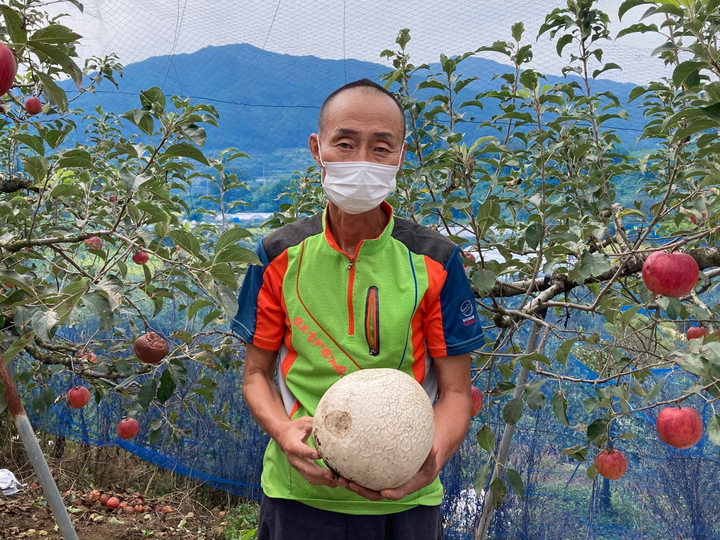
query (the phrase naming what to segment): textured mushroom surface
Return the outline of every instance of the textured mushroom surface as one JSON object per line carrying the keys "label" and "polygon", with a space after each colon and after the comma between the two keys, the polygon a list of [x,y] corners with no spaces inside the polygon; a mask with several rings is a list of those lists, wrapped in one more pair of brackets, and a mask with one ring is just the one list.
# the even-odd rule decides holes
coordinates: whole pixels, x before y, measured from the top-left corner
{"label": "textured mushroom surface", "polygon": [[421,386],[410,376],[398,370],[381,368],[362,370],[346,375],[330,387],[319,402],[313,425],[313,439],[317,450],[328,467],[337,474],[369,489],[378,490],[394,488],[403,484],[415,475],[427,457],[431,449],[435,430],[433,409],[429,398]]}

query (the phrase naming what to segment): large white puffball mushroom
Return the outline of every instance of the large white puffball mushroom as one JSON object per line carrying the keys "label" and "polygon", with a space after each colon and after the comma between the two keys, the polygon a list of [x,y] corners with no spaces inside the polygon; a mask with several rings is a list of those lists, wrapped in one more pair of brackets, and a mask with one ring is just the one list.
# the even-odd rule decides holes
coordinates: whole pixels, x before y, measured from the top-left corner
{"label": "large white puffball mushroom", "polygon": [[316,449],[329,469],[338,475],[367,488],[379,491],[399,487],[412,478],[418,471],[431,450],[435,431],[433,407],[424,389],[410,376],[396,369],[377,368],[361,370],[345,375],[328,389],[319,402],[314,419],[312,435]]}

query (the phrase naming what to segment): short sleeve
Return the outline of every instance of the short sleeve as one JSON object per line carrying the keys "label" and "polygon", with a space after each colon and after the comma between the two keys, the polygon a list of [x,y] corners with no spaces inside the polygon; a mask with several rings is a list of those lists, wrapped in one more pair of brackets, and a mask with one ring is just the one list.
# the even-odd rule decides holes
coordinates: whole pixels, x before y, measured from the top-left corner
{"label": "short sleeve", "polygon": [[280,350],[285,330],[285,316],[282,300],[282,281],[284,274],[286,257],[282,255],[269,262],[261,240],[254,250],[263,265],[251,265],[247,271],[238,295],[238,310],[231,323],[231,328],[246,342],[268,350]]}
{"label": "short sleeve", "polygon": [[484,335],[480,319],[476,307],[476,300],[463,266],[459,248],[457,246],[443,268],[444,280],[441,285],[439,294],[434,298],[428,311],[429,319],[426,323],[426,336],[434,336],[428,343],[428,349],[431,355],[436,358],[440,356],[455,356],[470,352],[481,347],[484,343]]}

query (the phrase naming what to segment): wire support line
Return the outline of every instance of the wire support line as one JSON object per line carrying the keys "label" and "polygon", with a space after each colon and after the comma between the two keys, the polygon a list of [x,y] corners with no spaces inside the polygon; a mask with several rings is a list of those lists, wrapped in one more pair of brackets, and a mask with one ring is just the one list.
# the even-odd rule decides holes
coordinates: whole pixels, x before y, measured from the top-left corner
{"label": "wire support line", "polygon": [[[246,94],[250,84],[256,72],[262,55],[265,51],[271,32],[277,18],[281,3],[281,0],[278,0],[273,16],[262,46],[257,56],[255,64],[241,96],[240,97],[240,103]],[[213,152],[217,150],[218,146],[225,136],[240,106],[236,106],[225,128],[216,143]]]}

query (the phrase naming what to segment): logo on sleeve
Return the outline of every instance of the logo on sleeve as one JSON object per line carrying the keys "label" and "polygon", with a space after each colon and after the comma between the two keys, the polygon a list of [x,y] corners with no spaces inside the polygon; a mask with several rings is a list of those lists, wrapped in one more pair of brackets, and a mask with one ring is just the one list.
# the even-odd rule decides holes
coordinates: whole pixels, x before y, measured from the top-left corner
{"label": "logo on sleeve", "polygon": [[460,311],[463,317],[462,321],[465,326],[472,324],[475,320],[475,312],[473,304],[470,300],[465,300],[460,307]]}

